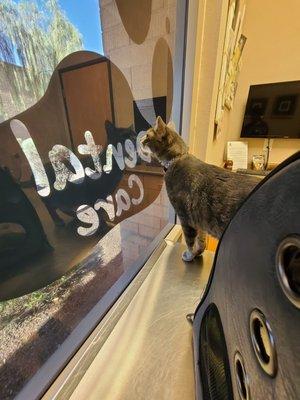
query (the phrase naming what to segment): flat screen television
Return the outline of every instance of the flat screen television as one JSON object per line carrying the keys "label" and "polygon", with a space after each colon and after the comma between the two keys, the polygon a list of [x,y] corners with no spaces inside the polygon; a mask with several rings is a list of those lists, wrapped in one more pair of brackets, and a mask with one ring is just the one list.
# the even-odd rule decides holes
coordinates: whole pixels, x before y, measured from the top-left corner
{"label": "flat screen television", "polygon": [[254,138],[300,138],[300,81],[292,81],[288,82],[284,82],[264,84],[254,85],[250,86],[242,128],[241,137]]}

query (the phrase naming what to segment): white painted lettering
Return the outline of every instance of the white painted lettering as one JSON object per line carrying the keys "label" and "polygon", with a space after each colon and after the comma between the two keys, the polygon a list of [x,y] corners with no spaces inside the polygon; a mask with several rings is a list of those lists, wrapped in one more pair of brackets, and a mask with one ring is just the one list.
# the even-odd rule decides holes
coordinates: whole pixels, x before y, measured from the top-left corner
{"label": "white painted lettering", "polygon": [[[49,158],[55,172],[56,179],[54,183],[54,188],[57,190],[63,190],[66,186],[67,181],[79,184],[83,182],[85,176],[83,167],[80,161],[76,155],[70,150],[66,147],[62,145],[55,145],[49,153]],[[74,173],[64,164],[63,159],[65,162],[69,162],[74,169],[75,173]]]}
{"label": "white painted lettering", "polygon": [[145,131],[141,131],[137,136],[136,142],[137,150],[138,153],[141,158],[142,159],[147,162],[150,163],[151,161],[151,151],[144,146],[142,145],[141,140],[146,134],[146,132]]}
{"label": "white painted lettering", "polygon": [[116,196],[117,210],[116,214],[118,217],[123,213],[121,212],[129,210],[131,202],[130,203],[130,198],[127,192],[123,189],[118,189]]}
{"label": "white painted lettering", "polygon": [[106,212],[110,220],[113,221],[115,217],[115,209],[112,196],[109,196],[105,199],[107,200],[99,199],[97,200],[94,206],[95,210],[99,210],[101,207]]}
{"label": "white painted lettering", "polygon": [[102,146],[100,145],[96,145],[92,134],[90,131],[86,131],[84,135],[87,144],[82,144],[78,146],[78,152],[83,155],[91,155],[95,167],[95,171],[89,167],[85,167],[85,172],[87,176],[93,179],[97,179],[101,177],[102,171],[102,167],[99,156],[102,150]]}
{"label": "white painted lettering", "polygon": [[141,203],[144,197],[144,190],[143,185],[140,179],[137,175],[133,174],[129,176],[128,183],[129,188],[133,188],[133,184],[136,183],[140,191],[140,196],[137,198],[132,198],[132,203],[133,205],[137,205]]}
{"label": "white painted lettering", "polygon": [[127,153],[130,158],[126,157],[125,158],[125,162],[128,168],[133,168],[136,166],[137,162],[137,154],[136,149],[133,143],[130,139],[126,139],[125,144],[125,149]]}
{"label": "white painted lettering", "polygon": [[90,224],[90,226],[88,227],[83,227],[81,226],[77,228],[77,231],[79,235],[84,236],[90,236],[96,233],[99,227],[99,218],[97,212],[91,207],[87,205],[82,205],[77,208],[76,213],[78,220],[86,224]]}
{"label": "white painted lettering", "polygon": [[28,161],[34,177],[38,194],[43,197],[47,197],[51,191],[48,178],[46,173],[40,156],[38,152],[34,142],[26,126],[20,120],[14,119],[10,121],[10,126],[13,133]]}
{"label": "white painted lettering", "polygon": [[111,144],[110,143],[107,147],[106,154],[106,165],[103,166],[103,169],[106,173],[110,173],[112,170],[112,157],[114,157],[120,170],[124,170],[125,166],[123,154],[123,149],[121,143],[117,143],[117,149]]}

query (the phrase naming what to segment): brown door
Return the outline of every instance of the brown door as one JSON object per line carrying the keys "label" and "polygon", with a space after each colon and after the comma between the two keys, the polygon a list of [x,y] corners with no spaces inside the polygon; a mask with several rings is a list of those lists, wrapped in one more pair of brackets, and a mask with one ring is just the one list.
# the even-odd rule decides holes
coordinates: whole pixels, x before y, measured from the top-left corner
{"label": "brown door", "polygon": [[113,121],[113,116],[111,100],[109,66],[107,61],[103,61],[91,65],[78,67],[61,73],[62,82],[69,123],[71,138],[74,148],[77,149],[78,145],[85,143],[84,131],[92,131],[96,144],[106,145],[106,133],[104,123],[106,119]]}

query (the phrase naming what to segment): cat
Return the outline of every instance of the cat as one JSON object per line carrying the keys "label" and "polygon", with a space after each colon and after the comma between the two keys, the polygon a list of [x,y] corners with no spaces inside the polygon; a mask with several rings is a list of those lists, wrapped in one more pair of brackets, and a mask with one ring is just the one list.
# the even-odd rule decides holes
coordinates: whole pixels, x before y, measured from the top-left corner
{"label": "cat", "polygon": [[[64,226],[64,220],[58,215],[57,210],[61,210],[64,214],[75,217],[77,208],[83,204],[93,206],[97,199],[106,199],[106,197],[114,192],[124,175],[124,171],[119,168],[114,157],[112,159],[112,171],[108,174],[103,172],[99,179],[92,179],[85,177],[84,181],[80,184],[68,182],[66,188],[60,191],[53,191],[49,196],[42,199],[52,219],[57,226]],[[107,135],[107,145],[111,144],[116,147],[119,142],[124,148],[125,139],[129,139],[135,144],[137,135],[132,126],[125,128],[118,128],[111,122],[107,120],[105,123],[105,127]],[[55,174],[51,164],[47,162],[44,167],[52,187],[55,180]],[[84,168],[87,167],[94,168],[93,162],[91,157],[81,157],[80,160]],[[106,148],[101,151],[99,157],[102,167],[106,162]],[[72,170],[72,166],[68,165],[68,169]]]}
{"label": "cat", "polygon": [[148,147],[153,154],[165,168],[165,182],[169,199],[181,222],[183,232],[187,246],[187,250],[183,252],[182,257],[184,261],[191,261],[205,250],[207,234],[219,239],[240,205],[257,184],[259,180],[255,177],[241,175],[201,161],[194,156],[188,153],[188,148],[184,141],[171,124],[165,124],[161,117],[157,117],[155,126],[149,129],[141,141],[144,146]]}

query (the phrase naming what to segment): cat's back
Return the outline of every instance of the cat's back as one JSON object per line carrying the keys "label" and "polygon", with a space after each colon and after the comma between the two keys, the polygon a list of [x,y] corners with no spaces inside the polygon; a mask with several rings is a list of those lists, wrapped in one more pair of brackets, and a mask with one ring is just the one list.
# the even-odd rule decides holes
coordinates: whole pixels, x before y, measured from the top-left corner
{"label": "cat's back", "polygon": [[249,194],[259,181],[253,177],[243,176],[203,162],[191,155],[186,155],[172,163],[165,176],[166,186],[169,198],[174,208],[181,220],[186,222],[191,226],[199,228],[215,237],[219,238],[230,220],[233,216],[239,206]]}
{"label": "cat's back", "polygon": [[179,159],[172,163],[170,167],[166,172],[165,178],[166,182],[175,178],[183,177],[183,176],[187,177],[191,177],[195,174],[199,174],[203,173],[204,175],[206,168],[206,164],[194,156],[190,155],[191,154],[186,154]]}
{"label": "cat's back", "polygon": [[182,188],[186,186],[190,188],[192,183],[198,182],[199,184],[203,181],[213,178],[216,173],[215,169],[210,165],[205,163],[194,156],[189,154],[186,154],[179,159],[172,163],[170,167],[166,172],[165,177],[166,185],[178,186]]}
{"label": "cat's back", "polygon": [[170,198],[171,197],[177,197],[181,194],[185,192],[191,192],[197,188],[202,186],[207,181],[208,175],[207,171],[206,164],[195,157],[191,155],[187,154],[182,157],[171,164],[171,165],[166,172],[165,177],[166,187]]}
{"label": "cat's back", "polygon": [[259,181],[257,178],[249,176],[243,176],[216,166],[208,164],[191,155],[187,154],[173,163],[166,173],[165,179],[168,192],[171,196],[175,196],[183,192],[188,192],[192,195],[201,191],[205,191],[211,195],[224,193],[222,195],[229,194],[247,194],[256,186]]}

